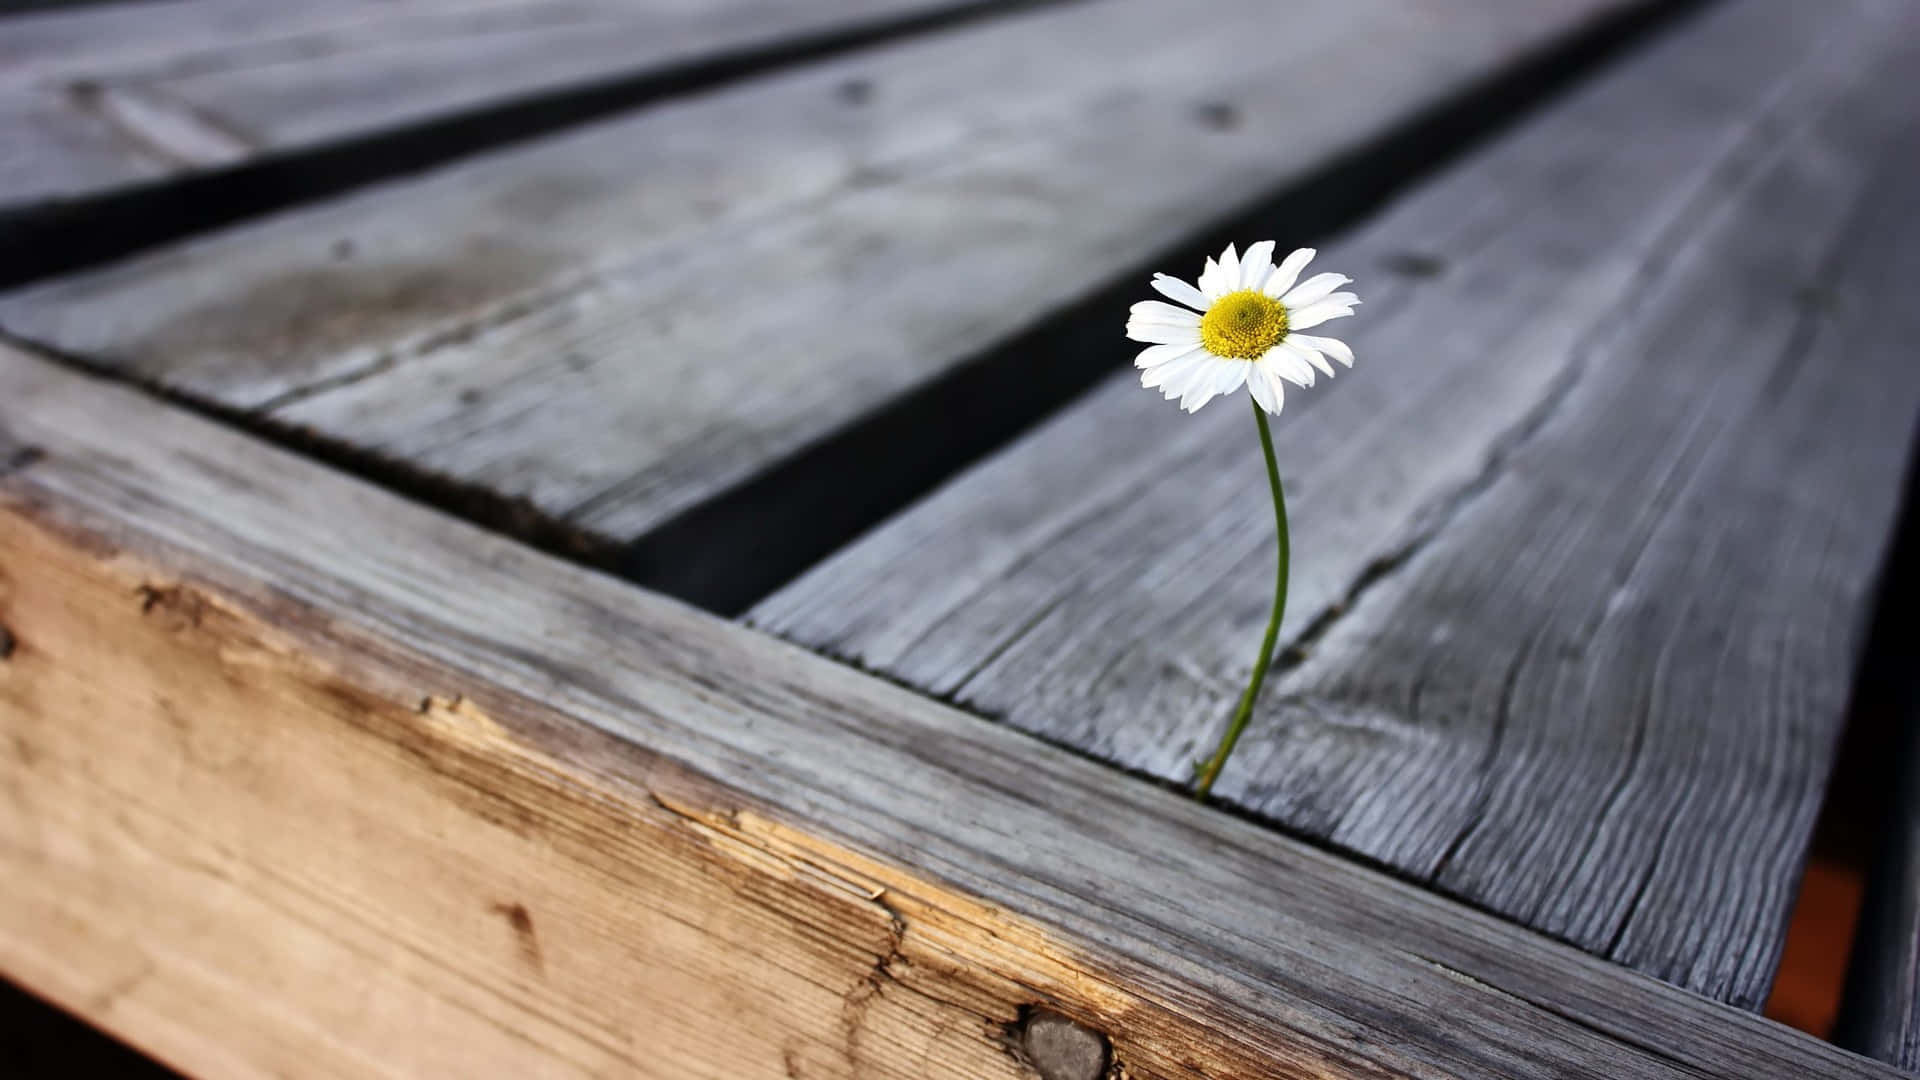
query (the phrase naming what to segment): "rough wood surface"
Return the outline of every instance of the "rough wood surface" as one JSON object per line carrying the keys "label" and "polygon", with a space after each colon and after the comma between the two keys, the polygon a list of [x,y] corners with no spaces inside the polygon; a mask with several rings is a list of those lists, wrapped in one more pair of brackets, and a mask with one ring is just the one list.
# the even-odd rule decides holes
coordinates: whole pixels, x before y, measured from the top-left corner
{"label": "rough wood surface", "polygon": [[822,1076],[1019,1076],[1001,1038],[1024,1006],[1042,1005],[1109,1035],[1115,1060],[1134,1077],[1306,1076],[1715,1078],[1892,1077],[1887,1067],[1627,971],[741,627],[543,556],[112,385],[0,349],[0,619],[16,640],[0,668],[1,970],[194,1073]]}
{"label": "rough wood surface", "polygon": [[[1255,725],[1216,791],[1234,804],[1606,956],[1726,1001],[1758,1008],[1771,981],[1810,826],[1820,803],[1920,398],[1912,283],[1920,278],[1911,103],[1904,93],[1920,20],[1912,4],[1803,5],[1786,0],[1724,5],[1410,198],[1321,258],[1358,277],[1369,306],[1340,329],[1362,358],[1352,373],[1290,400],[1275,432],[1294,519],[1295,576],[1282,653]],[[1140,388],[1131,372],[756,608],[755,624],[1123,766],[1180,781],[1220,733],[1267,615],[1272,526],[1251,422],[1239,401],[1189,418]]]}
{"label": "rough wood surface", "polygon": [[624,542],[778,462],[1095,289],[1120,268],[1210,225],[1545,43],[1631,5],[1620,0],[1513,0],[1448,8],[1386,0],[1311,0],[1279,13],[1264,0],[1215,3],[1204,18],[1159,0],[1055,6],[898,43],[592,127],[0,299],[0,322],[8,331],[207,402],[314,433],[336,445],[532,508],[592,536]]}
{"label": "rough wood surface", "polygon": [[79,199],[124,187],[353,139],[531,95],[585,87],[660,69],[687,68],[724,56],[865,31],[903,20],[982,6],[979,0],[335,0],[314,4],[230,0],[171,0],[167,4],[120,3],[0,18],[0,216],[46,201]]}

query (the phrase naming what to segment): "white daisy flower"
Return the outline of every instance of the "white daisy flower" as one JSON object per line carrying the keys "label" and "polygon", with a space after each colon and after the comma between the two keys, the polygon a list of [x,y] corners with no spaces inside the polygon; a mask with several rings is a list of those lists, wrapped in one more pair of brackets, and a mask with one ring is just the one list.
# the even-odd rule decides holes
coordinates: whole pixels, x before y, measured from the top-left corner
{"label": "white daisy flower", "polygon": [[1280,413],[1284,399],[1283,380],[1305,388],[1313,384],[1316,372],[1332,378],[1330,357],[1351,368],[1353,351],[1341,340],[1298,333],[1335,318],[1351,315],[1360,301],[1353,292],[1337,291],[1351,280],[1342,274],[1322,273],[1300,281],[1300,274],[1317,252],[1309,248],[1297,249],[1276,266],[1272,264],[1273,241],[1253,243],[1242,256],[1229,244],[1218,261],[1208,259],[1196,285],[1162,274],[1155,275],[1152,287],[1175,304],[1152,299],[1132,305],[1127,337],[1151,345],[1135,359],[1145,388],[1159,388],[1167,400],[1178,398],[1183,409],[1194,412],[1218,395],[1230,394],[1244,383],[1259,406],[1271,415]]}

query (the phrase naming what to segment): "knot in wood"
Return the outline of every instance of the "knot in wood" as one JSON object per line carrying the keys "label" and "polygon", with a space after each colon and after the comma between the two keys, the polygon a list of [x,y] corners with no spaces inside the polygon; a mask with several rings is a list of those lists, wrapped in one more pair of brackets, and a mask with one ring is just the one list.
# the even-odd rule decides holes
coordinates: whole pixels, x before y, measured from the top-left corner
{"label": "knot in wood", "polygon": [[1044,1080],[1099,1080],[1106,1074],[1110,1059],[1110,1045],[1105,1035],[1054,1012],[1036,1009],[1023,1021],[1019,1044],[1028,1062]]}

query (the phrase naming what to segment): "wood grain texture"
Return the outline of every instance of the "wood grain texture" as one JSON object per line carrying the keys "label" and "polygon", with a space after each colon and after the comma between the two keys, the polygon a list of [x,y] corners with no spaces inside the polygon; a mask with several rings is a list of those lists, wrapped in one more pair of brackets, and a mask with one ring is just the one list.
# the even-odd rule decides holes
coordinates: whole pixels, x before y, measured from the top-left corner
{"label": "wood grain texture", "polygon": [[124,188],[333,144],[513,100],[626,78],[651,70],[689,68],[721,57],[872,30],[889,23],[981,7],[979,0],[723,0],[341,0],[322,4],[262,3],[255,0],[174,0],[165,4],[115,4],[0,19],[0,215],[23,212],[39,203],[81,199]]}
{"label": "wood grain texture", "polygon": [[11,886],[0,897],[0,967],[189,1071],[226,1074],[633,1073],[681,1076],[1018,1076],[995,1035],[1024,1006],[1042,1003],[1110,1035],[1116,1060],[1135,1077],[1892,1077],[1889,1068],[1599,960],[764,636],[527,550],[138,395],[0,350],[0,428],[10,447],[0,489],[0,619],[17,641],[0,668],[0,851]]}
{"label": "wood grain texture", "polygon": [[[1294,522],[1295,573],[1281,656],[1256,723],[1216,790],[1232,803],[1628,965],[1747,1008],[1763,1001],[1840,722],[1920,396],[1911,305],[1914,165],[1901,84],[1920,30],[1911,5],[1758,3],[1722,6],[1421,191],[1322,256],[1325,266],[1359,275],[1368,306],[1341,331],[1363,357],[1359,368],[1291,401],[1275,432]],[[1182,782],[1224,725],[1267,615],[1272,528],[1252,426],[1240,402],[1188,417],[1138,387],[1131,372],[756,608],[753,623],[1111,762]],[[1386,277],[1395,263],[1442,272]]]}
{"label": "wood grain texture", "polygon": [[[1116,0],[1051,8],[907,41],[592,127],[0,299],[0,326],[163,387],[531,507],[586,534],[622,543],[738,484],[1093,290],[1123,266],[1214,223],[1523,55],[1627,4],[1619,0],[1513,0],[1444,9],[1385,0],[1312,0],[1279,15],[1262,0],[1230,0],[1201,19],[1159,0]],[[1238,122],[1224,128],[1204,107],[1225,102]]]}

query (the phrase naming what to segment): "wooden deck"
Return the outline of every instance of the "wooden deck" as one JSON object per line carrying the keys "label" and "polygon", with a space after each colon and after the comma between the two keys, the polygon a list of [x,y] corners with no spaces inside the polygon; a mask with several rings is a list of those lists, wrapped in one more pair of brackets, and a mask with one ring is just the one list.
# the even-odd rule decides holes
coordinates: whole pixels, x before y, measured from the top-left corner
{"label": "wooden deck", "polygon": [[[1902,0],[1363,2],[1241,2],[929,0],[343,0],[325,5],[179,0],[0,15],[0,559],[0,869],[0,971],[189,1074],[818,1076],[1875,1077],[1899,1072],[1760,1018],[1859,669],[1920,415],[1920,110],[1902,88],[1920,57],[1920,11]],[[1271,236],[1359,279],[1355,369],[1291,398],[1274,431],[1294,517],[1294,596],[1263,706],[1209,806],[1176,791],[1225,721],[1264,617],[1272,529],[1244,404],[1187,415],[1139,388],[1119,326],[1152,269],[1187,274],[1224,241]]]}

